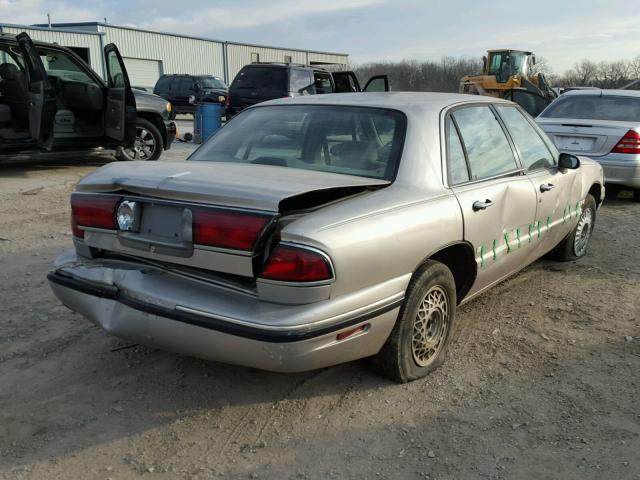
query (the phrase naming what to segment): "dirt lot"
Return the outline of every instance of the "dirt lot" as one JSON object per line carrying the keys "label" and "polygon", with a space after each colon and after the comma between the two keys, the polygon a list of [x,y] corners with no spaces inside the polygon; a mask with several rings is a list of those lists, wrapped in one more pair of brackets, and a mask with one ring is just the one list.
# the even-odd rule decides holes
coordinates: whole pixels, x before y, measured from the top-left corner
{"label": "dirt lot", "polygon": [[[607,201],[600,211],[589,255],[580,262],[564,264],[540,261],[462,309],[447,364],[428,378],[408,385],[395,385],[371,373],[364,361],[302,374],[281,375],[198,360],[129,344],[110,336],[58,304],[44,278],[53,257],[71,245],[68,223],[68,196],[78,178],[105,161],[103,156],[79,161],[33,162],[0,170],[0,479],[191,479],[230,478],[311,479],[339,478],[494,479],[640,479],[640,204],[623,199]],[[189,148],[179,144],[172,156],[183,158]]]}

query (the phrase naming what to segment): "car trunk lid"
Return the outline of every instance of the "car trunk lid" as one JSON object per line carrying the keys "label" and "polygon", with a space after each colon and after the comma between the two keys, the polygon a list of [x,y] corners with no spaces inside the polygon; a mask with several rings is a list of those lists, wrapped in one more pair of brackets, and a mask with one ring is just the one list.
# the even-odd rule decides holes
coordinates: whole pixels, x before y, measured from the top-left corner
{"label": "car trunk lid", "polygon": [[[267,239],[276,229],[279,217],[289,212],[309,210],[364,191],[383,187],[391,183],[384,180],[274,166],[190,161],[186,162],[159,162],[152,166],[147,162],[116,163],[108,165],[82,179],[72,199],[75,220],[81,219],[76,236],[84,235],[83,243],[89,247],[150,260],[246,277],[254,277],[257,273],[255,265],[263,251]],[[127,231],[120,217],[120,207],[126,200],[136,212],[133,230]],[[108,211],[98,216],[103,223],[92,226],[92,218],[96,218],[95,205],[98,197]]]}
{"label": "car trunk lid", "polygon": [[631,122],[599,120],[583,120],[555,118],[551,119],[539,117],[537,120],[542,129],[547,133],[559,150],[569,153],[594,157],[604,156],[610,153],[620,140],[629,130],[638,129],[640,124]]}

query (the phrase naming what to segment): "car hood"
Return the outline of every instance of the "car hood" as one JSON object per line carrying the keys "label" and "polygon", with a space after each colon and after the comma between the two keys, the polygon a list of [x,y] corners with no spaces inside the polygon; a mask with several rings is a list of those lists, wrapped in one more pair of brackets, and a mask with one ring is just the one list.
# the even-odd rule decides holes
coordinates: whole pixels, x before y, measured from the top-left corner
{"label": "car hood", "polygon": [[155,197],[277,212],[313,207],[366,190],[379,188],[389,185],[389,181],[355,176],[267,165],[190,161],[186,162],[133,162],[108,164],[83,178],[77,186],[77,191],[106,192],[127,191],[132,193]]}
{"label": "car hood", "polygon": [[152,93],[141,90],[136,89],[132,89],[136,102],[136,107],[138,111],[142,110],[164,112],[167,104],[167,100],[159,96]]}
{"label": "car hood", "polygon": [[225,95],[228,93],[228,89],[223,89],[219,88],[221,89],[203,89],[202,92],[204,94],[208,94]]}

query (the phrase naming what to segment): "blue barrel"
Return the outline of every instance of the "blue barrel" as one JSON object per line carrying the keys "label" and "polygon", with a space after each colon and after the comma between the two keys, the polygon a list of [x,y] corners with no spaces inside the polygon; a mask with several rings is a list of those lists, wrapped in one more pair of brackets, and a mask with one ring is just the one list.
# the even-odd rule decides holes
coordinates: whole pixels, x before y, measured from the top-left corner
{"label": "blue barrel", "polygon": [[201,103],[196,106],[196,110],[194,116],[194,143],[203,143],[215,133],[221,126],[221,105],[217,103]]}

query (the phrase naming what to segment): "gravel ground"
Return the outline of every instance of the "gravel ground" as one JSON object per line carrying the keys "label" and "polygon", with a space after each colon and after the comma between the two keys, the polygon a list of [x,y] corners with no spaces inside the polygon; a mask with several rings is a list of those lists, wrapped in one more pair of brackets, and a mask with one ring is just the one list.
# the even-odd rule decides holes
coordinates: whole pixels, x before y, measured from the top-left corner
{"label": "gravel ground", "polygon": [[[598,215],[597,225],[588,256],[579,262],[560,263],[541,260],[461,309],[446,365],[427,378],[407,385],[393,384],[369,372],[366,360],[301,374],[277,374],[203,361],[137,346],[112,337],[58,304],[44,280],[53,257],[70,246],[68,196],[79,178],[111,158],[103,154],[83,157],[69,156],[51,160],[27,160],[12,166],[0,166],[0,293],[0,479],[208,479],[215,478],[318,479],[334,478],[483,479],[640,479],[640,205],[624,198],[607,200]],[[178,143],[162,160],[185,158],[193,145]]]}

